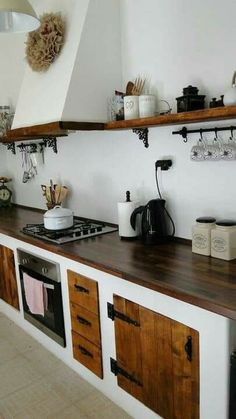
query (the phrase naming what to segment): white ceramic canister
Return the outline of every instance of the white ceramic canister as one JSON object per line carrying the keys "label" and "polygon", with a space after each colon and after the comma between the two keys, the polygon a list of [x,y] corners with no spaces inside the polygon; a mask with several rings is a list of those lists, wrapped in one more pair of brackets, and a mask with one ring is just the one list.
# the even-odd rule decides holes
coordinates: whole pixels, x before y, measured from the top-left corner
{"label": "white ceramic canister", "polygon": [[211,235],[211,256],[214,257],[226,260],[232,260],[236,258],[236,221],[230,220],[221,220],[216,222],[216,226],[214,230],[212,230]]}
{"label": "white ceramic canister", "polygon": [[136,119],[134,118],[139,118],[139,96],[133,95],[129,96],[125,96],[124,99],[124,114],[125,120]]}
{"label": "white ceramic canister", "polygon": [[142,117],[150,117],[155,116],[156,108],[156,98],[154,95],[148,94],[146,95],[140,95],[139,98],[139,116]]}
{"label": "white ceramic canister", "polygon": [[216,219],[212,217],[201,217],[196,219],[196,223],[192,230],[192,252],[200,254],[207,256],[211,256],[211,232],[215,227],[215,223]]}
{"label": "white ceramic canister", "polygon": [[45,212],[44,217],[44,227],[49,230],[60,230],[69,228],[73,226],[73,213],[70,209],[62,208],[59,206],[55,206],[54,208],[49,210]]}

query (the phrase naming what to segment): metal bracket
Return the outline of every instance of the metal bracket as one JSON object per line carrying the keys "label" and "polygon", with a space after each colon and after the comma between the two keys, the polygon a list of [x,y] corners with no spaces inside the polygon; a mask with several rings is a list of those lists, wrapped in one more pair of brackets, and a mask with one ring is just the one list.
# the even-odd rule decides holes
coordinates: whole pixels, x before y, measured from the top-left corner
{"label": "metal bracket", "polygon": [[47,147],[52,148],[54,153],[57,153],[58,152],[57,147],[57,138],[55,137],[51,137],[43,139],[44,146]]}
{"label": "metal bracket", "polygon": [[114,305],[110,303],[107,303],[107,308],[108,318],[109,318],[114,321],[115,317],[120,319],[121,320],[133,325],[137,327],[140,327],[140,323],[135,320],[134,320],[127,316],[122,313],[121,313],[114,309]]}
{"label": "metal bracket", "polygon": [[116,376],[119,374],[123,376],[133,383],[139,386],[142,386],[142,383],[138,380],[135,377],[135,376],[129,373],[122,368],[118,366],[117,361],[112,358],[110,358],[110,368],[112,373]]}
{"label": "metal bracket", "polygon": [[148,135],[149,131],[148,128],[134,128],[133,131],[133,133],[137,134],[139,138],[139,140],[143,141],[143,143],[146,149],[147,148],[149,147],[148,139]]}
{"label": "metal bracket", "polygon": [[12,143],[1,143],[7,147],[7,150],[10,150],[15,156],[16,152],[16,147],[14,142]]}

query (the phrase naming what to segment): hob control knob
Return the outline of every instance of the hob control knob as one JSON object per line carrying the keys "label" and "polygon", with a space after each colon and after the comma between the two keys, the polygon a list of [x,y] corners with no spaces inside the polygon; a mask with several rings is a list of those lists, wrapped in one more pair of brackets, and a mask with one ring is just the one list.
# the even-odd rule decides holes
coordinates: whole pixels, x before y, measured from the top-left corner
{"label": "hob control knob", "polygon": [[23,258],[22,260],[22,264],[25,265],[29,263],[31,261],[27,258]]}
{"label": "hob control knob", "polygon": [[43,266],[41,271],[43,275],[44,273],[44,275],[48,273],[48,268],[44,267]]}

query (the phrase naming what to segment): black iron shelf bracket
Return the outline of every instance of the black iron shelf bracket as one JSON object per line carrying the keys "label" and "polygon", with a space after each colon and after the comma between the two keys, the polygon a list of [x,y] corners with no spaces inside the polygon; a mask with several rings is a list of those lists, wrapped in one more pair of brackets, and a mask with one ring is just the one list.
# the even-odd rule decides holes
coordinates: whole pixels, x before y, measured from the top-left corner
{"label": "black iron shelf bracket", "polygon": [[1,143],[7,147],[7,150],[11,151],[15,156],[16,152],[16,147],[14,142],[12,143]]}
{"label": "black iron shelf bracket", "polygon": [[1,143],[7,147],[7,150],[10,150],[15,156],[16,152],[16,147],[21,151],[21,152],[26,150],[30,152],[31,153],[36,153],[38,150],[38,146],[39,148],[39,153],[43,152],[43,149],[47,147],[52,148],[54,153],[58,153],[57,144],[57,138],[55,137],[48,137],[50,138],[46,138],[39,142],[31,143],[22,143],[16,146],[16,144],[14,143],[16,142],[6,143],[7,142]]}
{"label": "black iron shelf bracket", "polygon": [[148,135],[149,131],[148,128],[134,128],[133,131],[133,133],[137,134],[139,138],[139,140],[143,141],[143,143],[146,149],[147,148],[149,147],[148,139]]}
{"label": "black iron shelf bracket", "polygon": [[194,133],[198,133],[202,136],[203,133],[209,132],[213,132],[217,135],[218,132],[223,131],[231,131],[231,135],[233,138],[233,131],[235,131],[236,130],[236,126],[226,126],[224,127],[205,128],[201,128],[189,130],[185,127],[178,131],[173,131],[172,134],[175,135],[181,135],[184,140],[184,142],[187,142],[188,138],[188,135]]}
{"label": "black iron shelf bracket", "polygon": [[48,147],[53,149],[53,152],[57,154],[58,153],[57,144],[57,138],[55,137],[48,137],[50,138],[45,138],[43,141],[45,147]]}

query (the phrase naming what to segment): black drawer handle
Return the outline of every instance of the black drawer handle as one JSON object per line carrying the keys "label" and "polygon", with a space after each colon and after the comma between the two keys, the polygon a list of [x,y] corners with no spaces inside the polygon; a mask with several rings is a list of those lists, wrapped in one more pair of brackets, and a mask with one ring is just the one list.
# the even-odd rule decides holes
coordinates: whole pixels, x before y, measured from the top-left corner
{"label": "black drawer handle", "polygon": [[79,292],[89,294],[89,290],[83,287],[76,284],[74,284],[75,289]]}
{"label": "black drawer handle", "polygon": [[93,358],[93,354],[90,352],[85,348],[83,346],[79,345],[78,347],[79,349],[82,354],[91,358]]}
{"label": "black drawer handle", "polygon": [[87,326],[91,326],[91,322],[90,322],[84,318],[78,315],[77,314],[77,319],[79,323]]}

